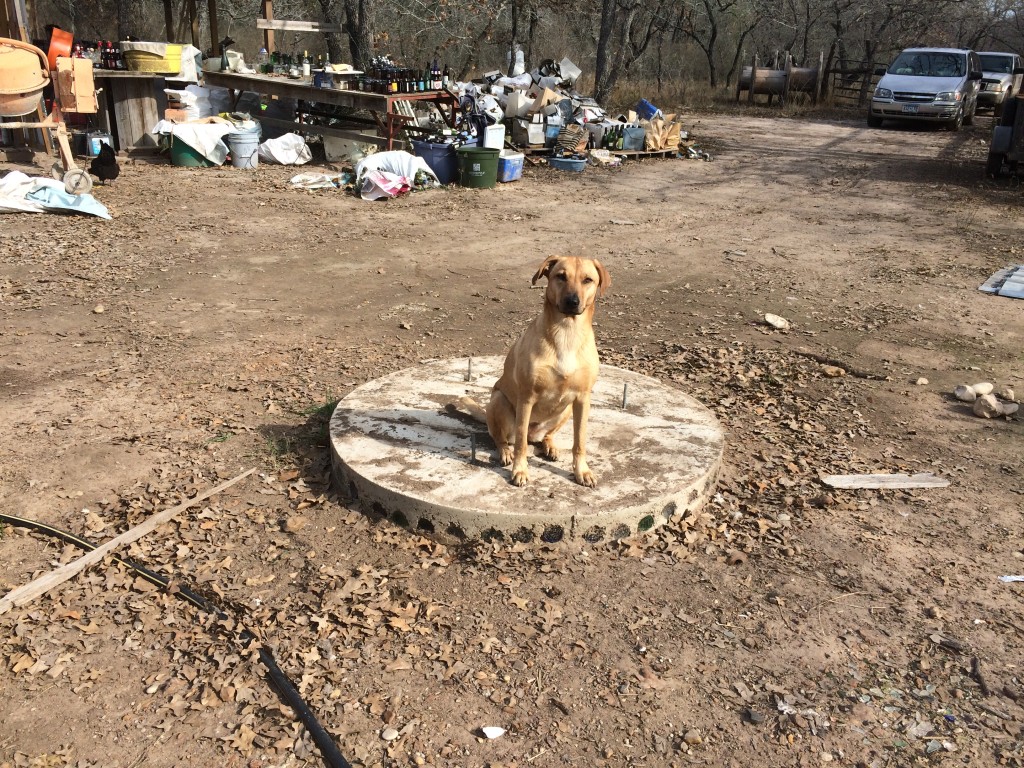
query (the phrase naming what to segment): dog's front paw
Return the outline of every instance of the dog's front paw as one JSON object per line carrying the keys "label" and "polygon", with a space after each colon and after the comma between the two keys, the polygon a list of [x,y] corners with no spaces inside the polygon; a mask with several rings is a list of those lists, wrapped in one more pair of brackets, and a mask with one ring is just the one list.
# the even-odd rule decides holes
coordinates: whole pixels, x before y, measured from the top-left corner
{"label": "dog's front paw", "polygon": [[510,481],[514,486],[521,487],[527,485],[529,480],[528,472],[525,468],[521,470],[513,470],[511,476]]}
{"label": "dog's front paw", "polygon": [[501,466],[508,466],[512,464],[514,457],[514,451],[512,446],[505,446],[500,448],[499,453],[499,461]]}
{"label": "dog's front paw", "polygon": [[581,485],[592,488],[597,486],[597,482],[596,477],[588,468],[584,467],[574,471],[575,480]]}

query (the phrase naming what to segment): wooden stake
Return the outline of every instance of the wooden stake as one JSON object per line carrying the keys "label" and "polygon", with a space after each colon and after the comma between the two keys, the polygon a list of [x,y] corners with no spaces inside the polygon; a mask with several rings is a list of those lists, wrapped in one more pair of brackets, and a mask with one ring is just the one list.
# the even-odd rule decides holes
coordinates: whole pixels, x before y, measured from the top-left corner
{"label": "wooden stake", "polygon": [[253,467],[234,478],[174,507],[155,514],[140,524],[91,551],[76,560],[69,562],[21,587],[16,588],[0,599],[0,616],[14,607],[19,607],[70,579],[91,565],[99,562],[111,551],[123,545],[132,543],[174,518],[177,514],[202,501],[225,490],[255,472]]}

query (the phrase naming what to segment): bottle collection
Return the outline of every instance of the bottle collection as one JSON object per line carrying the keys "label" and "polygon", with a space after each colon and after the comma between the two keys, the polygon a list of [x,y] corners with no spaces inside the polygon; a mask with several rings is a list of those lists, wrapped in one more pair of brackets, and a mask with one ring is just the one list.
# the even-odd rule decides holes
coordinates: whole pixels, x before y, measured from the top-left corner
{"label": "bottle collection", "polygon": [[126,65],[119,47],[112,42],[99,40],[94,43],[75,43],[72,53],[74,58],[88,58],[92,60],[94,67],[109,70],[126,70]]}
{"label": "bottle collection", "polygon": [[356,78],[354,85],[357,90],[369,92],[389,94],[406,94],[446,89],[451,81],[448,66],[442,67],[436,58],[422,69],[401,67],[393,63],[389,57],[376,57],[368,71]]}

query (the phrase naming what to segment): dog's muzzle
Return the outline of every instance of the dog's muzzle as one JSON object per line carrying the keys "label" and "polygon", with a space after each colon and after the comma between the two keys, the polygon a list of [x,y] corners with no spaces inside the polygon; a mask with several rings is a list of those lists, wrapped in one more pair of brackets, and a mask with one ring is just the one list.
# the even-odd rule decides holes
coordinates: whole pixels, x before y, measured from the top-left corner
{"label": "dog's muzzle", "polygon": [[561,303],[561,311],[567,315],[576,315],[580,314],[582,310],[579,295],[574,294],[564,297]]}

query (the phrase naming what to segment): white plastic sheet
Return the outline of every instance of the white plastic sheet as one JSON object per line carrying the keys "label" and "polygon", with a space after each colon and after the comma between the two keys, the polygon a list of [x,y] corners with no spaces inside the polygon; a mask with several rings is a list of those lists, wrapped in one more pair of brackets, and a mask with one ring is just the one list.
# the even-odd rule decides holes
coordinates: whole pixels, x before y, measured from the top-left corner
{"label": "white plastic sheet", "polygon": [[309,162],[312,158],[312,154],[303,137],[294,133],[288,133],[279,137],[266,140],[259,146],[258,155],[259,159],[266,162],[287,165],[302,165]]}
{"label": "white plastic sheet", "polygon": [[428,175],[436,185],[440,185],[436,175],[423,158],[418,157],[404,151],[379,152],[363,159],[355,167],[356,182],[361,185],[361,198],[368,200],[374,200],[396,196],[410,190],[414,185],[417,172],[422,172]]}
{"label": "white plastic sheet", "polygon": [[12,171],[0,179],[0,213],[11,212],[73,212],[93,215],[106,219],[112,218],[107,209],[90,194],[72,195],[66,192],[63,183],[46,177],[31,177],[19,171]]}

